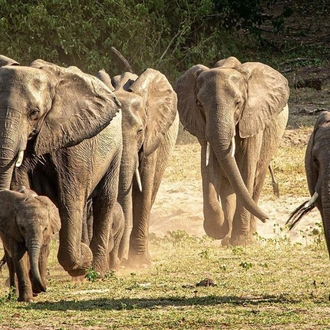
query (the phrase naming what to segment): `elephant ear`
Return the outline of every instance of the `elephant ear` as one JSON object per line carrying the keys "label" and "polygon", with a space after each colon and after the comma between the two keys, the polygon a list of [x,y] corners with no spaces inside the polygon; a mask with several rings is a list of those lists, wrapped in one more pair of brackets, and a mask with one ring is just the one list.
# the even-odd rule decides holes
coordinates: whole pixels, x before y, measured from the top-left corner
{"label": "elephant ear", "polygon": [[51,228],[52,233],[55,234],[59,231],[61,227],[61,223],[58,209],[55,205],[48,197],[39,195],[36,198],[39,202],[48,209],[49,219],[49,221]]}
{"label": "elephant ear", "polygon": [[138,77],[137,75],[130,72],[126,72],[122,74],[114,77],[113,77],[111,81],[116,91],[121,90],[129,91],[130,87],[135,81]]}
{"label": "elephant ear", "polygon": [[4,235],[13,239],[17,242],[24,242],[24,238],[21,235],[18,226],[16,222],[16,208],[18,204],[25,198],[24,194],[15,191],[9,190],[0,190],[0,203],[1,207],[0,216],[0,229],[1,235]]}
{"label": "elephant ear", "polygon": [[45,117],[37,135],[34,148],[37,156],[64,147],[69,147],[77,144],[86,139],[93,137],[106,127],[115,116],[120,109],[120,104],[113,92],[103,83],[98,78],[84,73],[76,67],[63,68],[53,64],[40,60],[36,60],[30,65],[44,71],[49,77],[49,92],[52,96],[52,104],[51,108]]}
{"label": "elephant ear", "polygon": [[19,65],[19,63],[14,60],[3,55],[0,55],[0,67],[8,65],[11,66]]}
{"label": "elephant ear", "polygon": [[147,114],[147,118],[145,136],[143,147],[144,154],[147,156],[155,151],[175,119],[177,112],[177,96],[167,79],[163,74],[156,70],[148,68],[133,82],[128,90],[142,97]]}
{"label": "elephant ear", "polygon": [[178,98],[178,111],[180,116],[180,120],[185,129],[191,134],[201,139],[205,140],[205,119],[198,106],[197,105],[196,94],[197,96],[197,79],[200,74],[205,71],[209,69],[205,66],[199,64],[193,66],[184,73],[178,80],[176,86],[176,90]]}
{"label": "elephant ear", "polygon": [[253,136],[265,128],[269,121],[280,113],[288,102],[289,92],[288,81],[284,76],[274,69],[267,65],[256,62],[248,62],[243,64],[237,69],[246,76],[248,86],[247,99],[243,110],[241,119],[239,122],[239,133],[241,138],[245,138]]}
{"label": "elephant ear", "polygon": [[111,79],[108,73],[103,69],[101,70],[97,73],[97,78],[99,78],[112,92],[114,89],[114,87],[111,82]]}
{"label": "elephant ear", "polygon": [[235,57],[228,57],[228,58],[217,61],[214,66],[215,68],[218,67],[235,68],[240,66],[241,64],[241,62]]}

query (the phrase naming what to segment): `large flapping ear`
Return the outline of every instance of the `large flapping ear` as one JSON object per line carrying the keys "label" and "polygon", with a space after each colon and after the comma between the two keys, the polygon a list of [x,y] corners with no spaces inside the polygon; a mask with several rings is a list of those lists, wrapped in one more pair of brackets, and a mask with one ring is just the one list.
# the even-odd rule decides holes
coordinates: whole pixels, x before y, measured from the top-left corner
{"label": "large flapping ear", "polygon": [[97,77],[112,91],[114,90],[114,87],[111,82],[111,79],[108,73],[103,69],[101,70],[97,73]]}
{"label": "large flapping ear", "polygon": [[178,111],[180,116],[180,120],[185,129],[190,133],[198,138],[205,140],[205,127],[206,123],[203,115],[197,105],[197,101],[196,97],[197,93],[197,79],[200,74],[210,68],[199,64],[193,66],[189,69],[178,79],[175,90],[176,90],[178,98]]}
{"label": "large flapping ear", "polygon": [[167,78],[163,74],[156,70],[148,68],[131,84],[129,90],[136,94],[141,96],[144,101],[145,109],[146,107],[147,118],[144,145],[143,146],[144,154],[147,156],[154,152],[172,124],[177,114],[177,96]]}
{"label": "large flapping ear", "polygon": [[137,75],[130,72],[126,72],[122,74],[114,77],[113,77],[111,81],[116,91],[121,90],[129,91],[130,87],[132,84],[138,77]]}
{"label": "large flapping ear", "polygon": [[0,67],[8,65],[11,66],[19,65],[20,64],[16,61],[3,55],[0,55]]}
{"label": "large flapping ear", "polygon": [[241,62],[235,57],[228,57],[228,58],[220,60],[215,63],[214,67],[220,67],[233,68],[237,67],[241,65]]}
{"label": "large flapping ear", "polygon": [[280,113],[287,104],[289,96],[289,89],[287,79],[277,71],[269,66],[258,62],[246,62],[236,69],[246,76],[248,87],[248,93],[246,102],[239,125],[239,131],[240,137],[245,138],[256,135],[259,131],[263,130],[269,121]]}
{"label": "large flapping ear", "polygon": [[22,236],[20,232],[16,221],[16,217],[17,205],[22,201],[23,201],[26,196],[22,193],[11,190],[0,190],[0,203],[1,207],[0,214],[0,229],[1,235],[4,235],[13,239],[17,242],[24,242],[24,238]]}
{"label": "large flapping ear", "polygon": [[93,137],[106,127],[115,116],[120,109],[120,104],[113,92],[103,83],[96,77],[84,73],[76,67],[63,68],[53,64],[40,60],[32,62],[31,66],[38,68],[47,72],[49,76],[50,88],[49,93],[53,93],[52,106],[50,110],[46,116],[37,136],[35,143],[35,151],[36,155],[40,155],[62,147],[67,147],[75,145],[86,139]]}
{"label": "large flapping ear", "polygon": [[48,210],[49,217],[49,221],[53,235],[60,231],[61,226],[61,222],[58,209],[55,205],[48,197],[44,196],[37,196],[36,199],[41,202],[43,206],[45,206]]}

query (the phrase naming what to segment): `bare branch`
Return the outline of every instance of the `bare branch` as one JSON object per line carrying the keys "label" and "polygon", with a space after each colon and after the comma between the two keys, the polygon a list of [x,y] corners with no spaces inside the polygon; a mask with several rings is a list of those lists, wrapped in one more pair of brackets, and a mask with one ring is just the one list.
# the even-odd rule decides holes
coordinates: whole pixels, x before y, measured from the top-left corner
{"label": "bare branch", "polygon": [[112,51],[119,57],[124,64],[125,66],[125,71],[126,69],[130,72],[133,73],[133,71],[128,61],[127,60],[115,47],[111,46]]}

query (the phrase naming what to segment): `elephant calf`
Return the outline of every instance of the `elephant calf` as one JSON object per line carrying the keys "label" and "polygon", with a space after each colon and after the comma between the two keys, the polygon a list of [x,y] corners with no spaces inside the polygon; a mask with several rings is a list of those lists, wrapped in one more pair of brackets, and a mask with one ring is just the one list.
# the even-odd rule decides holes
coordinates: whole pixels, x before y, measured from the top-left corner
{"label": "elephant calf", "polygon": [[[39,196],[33,191],[22,187],[21,191],[7,190],[0,190],[0,236],[2,240],[9,271],[10,281],[10,286],[15,287],[18,291],[18,301],[23,301],[27,302],[32,301],[34,296],[41,292],[46,291],[46,283],[47,261],[52,236],[60,230],[60,219],[58,210],[48,197],[43,196]],[[17,287],[16,285],[15,274],[17,278]]]}
{"label": "elephant calf", "polygon": [[[120,204],[116,201],[112,215],[110,232],[108,244],[108,270],[117,270],[119,267],[122,260],[119,255],[119,248],[123,237],[125,226],[125,218],[123,210]],[[88,201],[86,208],[86,212],[85,219],[83,225],[83,235],[82,240],[85,244],[89,245],[91,240],[93,229],[93,214],[92,201]]]}

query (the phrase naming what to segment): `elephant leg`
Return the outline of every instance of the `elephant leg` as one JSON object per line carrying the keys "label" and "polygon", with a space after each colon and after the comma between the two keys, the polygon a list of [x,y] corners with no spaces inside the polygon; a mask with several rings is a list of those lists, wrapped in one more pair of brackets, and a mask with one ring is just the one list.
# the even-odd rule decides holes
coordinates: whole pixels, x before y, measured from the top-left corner
{"label": "elephant leg", "polygon": [[[251,196],[254,197],[255,180],[258,169],[258,164],[260,157],[265,157],[261,153],[263,131],[256,136],[243,140],[237,147],[236,160],[244,182]],[[233,223],[233,227],[232,236],[230,242],[233,246],[250,244],[253,239],[253,235],[256,229],[255,218],[251,217],[251,213],[245,209],[242,205],[237,203]]]}
{"label": "elephant leg", "polygon": [[118,269],[120,264],[119,253],[120,242],[123,236],[124,232],[124,226],[121,226],[113,236],[112,239],[112,248],[110,249],[109,258],[109,265],[111,270],[116,270]]}
{"label": "elephant leg", "polygon": [[33,300],[33,294],[32,287],[29,275],[29,262],[25,247],[20,243],[21,246],[17,248],[13,251],[12,258],[18,283],[18,301],[28,302]]}
{"label": "elephant leg", "polygon": [[112,167],[110,165],[110,169],[99,184],[98,189],[100,192],[93,199],[92,206],[93,204],[93,233],[90,245],[90,247],[93,253],[93,267],[103,276],[109,269],[109,248],[108,248],[110,233],[114,219],[115,206],[117,202],[118,190],[118,183],[119,175],[118,177],[119,166],[119,162],[115,159]]}
{"label": "elephant leg", "polygon": [[81,242],[82,234],[82,221],[84,214],[85,200],[77,196],[72,196],[64,195],[64,199],[59,208],[59,212],[61,220],[61,228],[59,234],[60,243],[58,253],[58,260],[62,267],[73,277],[85,275],[86,269],[91,268],[93,257],[91,250],[85,243]]}
{"label": "elephant leg", "polygon": [[220,187],[221,185],[220,192],[221,202],[224,214],[224,218],[225,220],[228,224],[228,232],[224,238],[221,241],[222,246],[226,246],[230,244],[231,236],[232,236],[233,224],[233,220],[235,212],[236,202],[236,197],[227,178],[223,177],[221,178]]}

